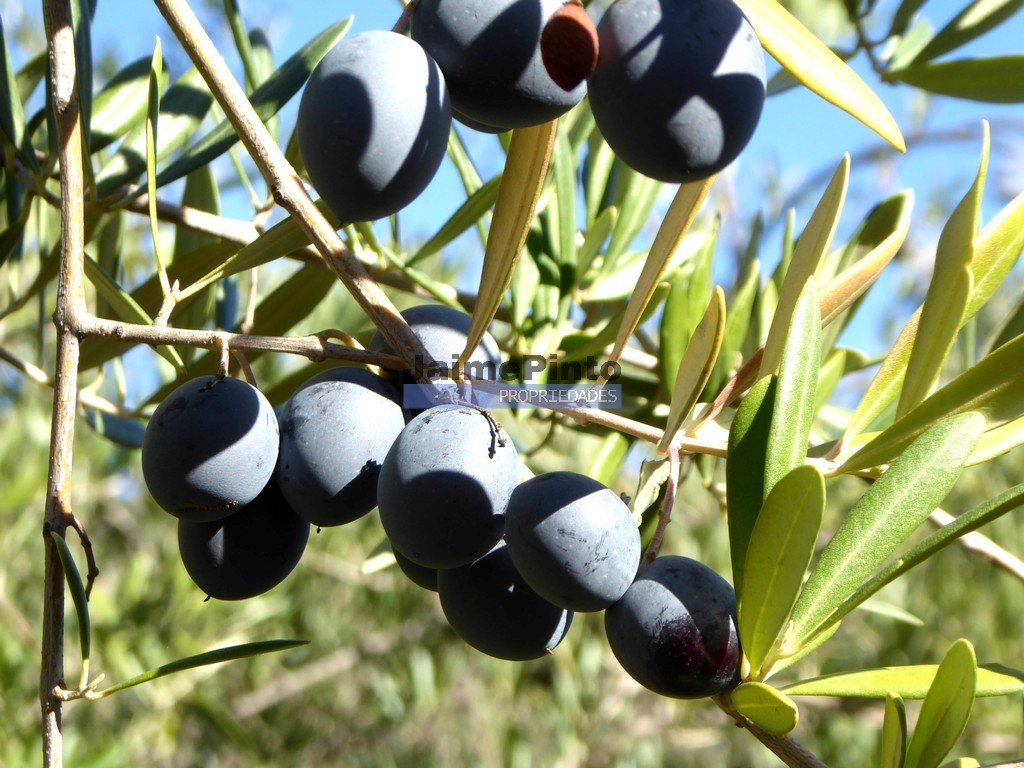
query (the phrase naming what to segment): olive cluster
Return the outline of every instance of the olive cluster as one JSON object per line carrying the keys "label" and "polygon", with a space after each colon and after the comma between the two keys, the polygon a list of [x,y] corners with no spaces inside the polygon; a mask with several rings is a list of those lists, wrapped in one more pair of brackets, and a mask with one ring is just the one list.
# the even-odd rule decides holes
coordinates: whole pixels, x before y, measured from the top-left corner
{"label": "olive cluster", "polygon": [[494,133],[545,123],[567,112],[588,95],[596,126],[620,160],[643,174],[665,182],[695,181],[713,175],[731,163],[748,143],[759,120],[766,94],[764,53],[753,30],[734,0],[614,0],[596,27],[578,0],[420,0],[411,16],[411,37],[388,31],[368,31],[342,40],[318,63],[304,89],[297,120],[298,147],[311,182],[331,211],[343,222],[369,221],[396,213],[421,194],[436,173],[444,156],[453,119],[479,131]]}
{"label": "olive cluster", "polygon": [[[637,575],[641,557],[640,533],[632,511],[613,491],[586,475],[562,470],[524,479],[516,447],[491,413],[466,402],[449,402],[414,412],[403,410],[395,384],[362,368],[338,367],[313,376],[299,387],[277,415],[261,392],[241,380],[211,376],[185,382],[160,404],[147,427],[142,450],[143,477],[155,501],[177,518],[181,561],[194,582],[209,596],[227,600],[245,599],[269,590],[293,571],[306,545],[310,527],[338,526],[361,518],[376,508],[400,569],[418,585],[436,591],[447,622],[471,647],[506,660],[532,660],[552,651],[566,635],[575,613],[604,611],[609,644],[626,671],[655,692],[678,697],[706,696],[728,690],[738,682],[740,660],[734,591],[726,581],[695,560],[662,556]],[[425,304],[402,313],[432,359],[449,360],[465,347],[470,317],[445,307]],[[476,353],[498,364],[498,345],[486,334]],[[388,348],[377,336],[369,346]]]}

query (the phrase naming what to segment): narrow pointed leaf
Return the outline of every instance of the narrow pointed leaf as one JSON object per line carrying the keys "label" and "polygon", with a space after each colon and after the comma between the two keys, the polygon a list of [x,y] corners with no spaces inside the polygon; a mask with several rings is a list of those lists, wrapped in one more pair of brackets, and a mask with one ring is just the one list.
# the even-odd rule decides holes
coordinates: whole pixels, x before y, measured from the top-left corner
{"label": "narrow pointed leaf", "polygon": [[[924,699],[936,676],[938,664],[882,668],[835,674],[802,681],[781,687],[782,691],[790,696],[827,696],[884,700],[889,694],[895,694],[906,700],[919,700]],[[984,697],[1009,695],[1024,692],[1024,681],[1010,674],[982,667],[977,670],[976,697]]]}
{"label": "narrow pointed leaf", "polygon": [[799,297],[791,315],[791,323],[782,352],[774,398],[774,404],[765,463],[765,491],[769,493],[777,481],[805,461],[815,411],[816,391],[820,367],[820,336],[821,328],[818,302],[812,278]]}
{"label": "narrow pointed leaf", "polygon": [[219,649],[184,658],[155,668],[99,692],[99,698],[172,674],[196,668],[245,658],[262,654],[287,650],[307,644],[306,640],[271,640],[253,642]]}
{"label": "narrow pointed leaf", "polygon": [[86,408],[85,413],[86,422],[99,434],[114,443],[128,448],[137,449],[141,447],[145,431],[145,424],[137,419],[117,416],[100,411],[94,408]]}
{"label": "narrow pointed leaf", "polygon": [[907,190],[881,203],[872,210],[848,247],[853,252],[851,264],[831,280],[819,293],[823,327],[830,323],[870,287],[900,249],[909,231],[910,217],[914,196],[912,190]]}
{"label": "narrow pointed leaf", "polygon": [[917,565],[923,562],[967,534],[1024,505],[1024,483],[1013,487],[956,518],[921,541],[862,584],[853,594],[833,611],[824,623],[838,622],[870,597]]}
{"label": "narrow pointed leaf", "polygon": [[663,381],[667,390],[671,391],[674,387],[679,366],[692,335],[704,316],[707,305],[712,300],[713,284],[713,259],[717,233],[717,225],[706,244],[672,274],[669,280],[669,292],[663,306],[659,332],[659,363]]}
{"label": "narrow pointed leaf", "polygon": [[617,182],[618,192],[613,203],[619,210],[611,235],[610,241],[603,255],[602,271],[607,274],[616,267],[619,259],[633,244],[647,222],[659,192],[663,188],[661,184],[623,165],[620,160],[615,162],[619,170]]}
{"label": "narrow pointed leaf", "polygon": [[965,319],[972,317],[993,295],[1017,262],[1024,248],[1024,192],[1021,192],[996,215],[975,238],[972,271],[974,278],[974,286]]}
{"label": "narrow pointed leaf", "polygon": [[[160,102],[158,158],[163,158],[175,152],[193,136],[212,105],[213,98],[198,71],[193,67],[187,71],[161,95]],[[97,191],[101,198],[109,196],[123,185],[135,182],[146,169],[146,126],[140,123],[124,138],[117,151],[96,174]]]}
{"label": "narrow pointed leaf", "polygon": [[170,294],[170,284],[166,275],[166,269],[161,254],[157,215],[156,180],[158,121],[160,106],[160,84],[162,68],[161,40],[157,37],[153,55],[149,80],[149,100],[145,125],[146,139],[146,158],[148,210],[152,241],[152,248],[157,271],[164,294]]}
{"label": "narrow pointed leaf", "polygon": [[742,401],[733,419],[729,434],[726,467],[728,525],[734,585],[738,594],[743,592],[745,562],[750,539],[759,512],[765,500],[764,477],[768,439],[775,399],[775,377],[764,377],[753,385]]}
{"label": "narrow pointed leaf", "polygon": [[589,467],[587,474],[607,486],[611,486],[615,480],[628,452],[631,442],[623,433],[612,430],[605,436]]}
{"label": "narrow pointed leaf", "polygon": [[730,693],[731,702],[738,712],[763,730],[775,736],[784,736],[796,727],[799,717],[797,705],[789,697],[773,687],[760,682],[743,682]]}
{"label": "narrow pointed leaf", "polygon": [[925,4],[926,0],[902,0],[893,17],[889,35],[902,35],[906,29],[917,14],[921,7]]}
{"label": "narrow pointed leaf", "polygon": [[932,93],[987,103],[1024,103],[1024,79],[1018,75],[1024,68],[1024,54],[1007,55],[975,58],[913,65],[888,74],[894,79]]}
{"label": "narrow pointed leaf", "polygon": [[0,20],[0,87],[0,132],[10,145],[17,150],[21,149],[25,133],[25,119],[23,103],[16,84],[15,74],[7,45],[7,35],[3,25],[2,17]]}
{"label": "narrow pointed leaf", "polygon": [[959,476],[983,429],[984,420],[975,413],[946,417],[910,444],[855,505],[817,560],[794,608],[793,615],[796,645],[819,630],[830,614],[860,587],[917,528],[943,500]]}
{"label": "narrow pointed leaf", "polygon": [[91,628],[88,599],[83,581],[72,554],[65,539],[55,531],[50,531],[50,536],[55,545],[65,576],[76,612],[79,630],[79,640],[83,667],[87,672],[82,676],[86,678],[91,652]]}
{"label": "narrow pointed leaf", "polygon": [[439,230],[408,259],[407,264],[411,266],[423,259],[438,252],[482,219],[495,203],[501,176],[497,174],[468,197],[465,201]]}
{"label": "narrow pointed leaf", "polygon": [[1024,337],[1019,337],[989,355],[942,387],[916,408],[884,430],[843,464],[843,471],[854,471],[884,464],[897,455],[908,444],[932,425],[950,415],[973,411],[982,415],[987,429],[993,429],[1024,416],[1024,368],[1019,364],[1024,350]]}
{"label": "narrow pointed leaf", "polygon": [[[146,114],[152,61],[151,57],[144,57],[130,63],[117,72],[96,95],[94,102],[90,152],[98,152],[126,134],[143,120]],[[167,82],[166,70],[161,67],[161,88],[166,88]]]}
{"label": "narrow pointed leaf", "polygon": [[942,28],[916,57],[914,62],[923,62],[933,59],[958,48],[996,27],[1020,10],[1024,4],[1024,0],[976,0],[962,10]]}
{"label": "narrow pointed leaf", "polygon": [[806,285],[814,280],[814,275],[821,261],[828,252],[836,229],[845,198],[849,177],[850,159],[848,153],[840,163],[801,236],[796,244],[792,260],[786,273],[762,358],[761,376],[777,372],[795,306]]}
{"label": "narrow pointed leaf", "polygon": [[738,618],[741,645],[752,669],[762,679],[772,670],[762,668],[769,653],[785,626],[800,590],[805,572],[813,554],[824,511],[825,501],[824,479],[816,467],[800,466],[782,478],[771,491],[759,513],[749,541],[744,568],[743,586],[739,597]]}
{"label": "narrow pointed leaf", "polygon": [[906,768],[937,768],[959,739],[967,725],[976,695],[978,671],[974,649],[968,641],[961,639],[954,643],[939,666],[934,679],[922,704],[913,735],[907,749]]}
{"label": "narrow pointed leaf", "polygon": [[[87,255],[85,259],[85,276],[120,319],[129,322],[148,325],[152,323],[152,319],[144,309],[91,258]],[[169,362],[181,374],[184,370],[184,364],[177,350],[173,346],[163,345],[155,348],[158,354]]]}
{"label": "narrow pointed leaf", "polygon": [[973,286],[972,264],[975,238],[978,230],[981,202],[987,170],[990,144],[988,124],[984,122],[981,161],[974,183],[952,213],[941,233],[937,246],[934,271],[922,308],[914,344],[908,363],[897,411],[898,418],[923,401],[938,377],[960,329]]}
{"label": "narrow pointed leaf", "polygon": [[656,289],[669,262],[697,214],[714,180],[714,175],[706,180],[684,184],[680,186],[663,220],[644,264],[644,268],[628,303],[609,359],[617,362],[623,350],[639,324],[642,316]]}
{"label": "narrow pointed leaf", "polygon": [[720,353],[711,378],[707,386],[710,393],[717,393],[729,378],[735,374],[743,361],[743,348],[752,320],[752,312],[760,281],[760,263],[756,258],[745,263],[742,271],[737,279],[737,285],[731,300],[728,304],[729,309]]}
{"label": "narrow pointed leaf", "polygon": [[[272,75],[249,95],[249,100],[261,120],[266,122],[277,113],[304,85],[315,66],[323,57],[346,33],[353,20],[349,17],[327,28],[293,55]],[[226,118],[198,140],[157,175],[157,185],[161,187],[186,175],[197,167],[207,164],[229,150],[240,139],[232,125]]]}
{"label": "narrow pointed leaf", "polygon": [[640,516],[657,501],[665,484],[668,480],[670,472],[670,464],[667,458],[645,460],[641,466],[637,491],[631,503],[631,508],[639,523]]}
{"label": "narrow pointed leaf", "polygon": [[724,294],[720,287],[716,287],[704,315],[690,339],[679,365],[663,438],[657,447],[661,451],[666,451],[696,403],[712,371],[720,349],[724,331],[726,307]]}
{"label": "narrow pointed leaf", "polygon": [[906,755],[907,727],[906,709],[902,698],[894,694],[888,694],[886,698],[881,743],[880,768],[904,768]]}
{"label": "narrow pointed leaf", "polygon": [[849,113],[900,151],[905,151],[906,147],[899,127],[880,99],[855,72],[781,5],[775,0],[739,0],[738,4],[744,12],[768,53],[805,86],[830,103]]}
{"label": "narrow pointed leaf", "polygon": [[557,128],[557,120],[542,125],[514,130],[498,192],[485,252],[477,299],[467,337],[467,344],[455,366],[458,370],[469,358],[493,319],[509,285],[514,268],[527,237],[544,182]]}
{"label": "narrow pointed leaf", "polygon": [[969,460],[968,465],[980,464],[1002,455],[1019,446],[1024,444],[1024,415],[986,432],[982,437]]}

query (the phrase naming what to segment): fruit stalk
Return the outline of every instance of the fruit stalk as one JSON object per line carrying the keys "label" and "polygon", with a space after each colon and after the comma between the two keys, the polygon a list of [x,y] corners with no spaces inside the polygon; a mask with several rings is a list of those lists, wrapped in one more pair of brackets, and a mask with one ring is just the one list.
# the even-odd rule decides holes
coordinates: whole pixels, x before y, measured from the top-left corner
{"label": "fruit stalk", "polygon": [[267,130],[189,5],[183,0],[155,0],[157,6],[214,94],[267,183],[274,200],[299,222],[319,252],[336,273],[352,295],[411,369],[416,359],[430,361],[429,356],[391,302],[315,205],[305,189],[301,180]]}
{"label": "fruit stalk", "polygon": [[54,693],[63,686],[64,577],[56,547],[48,533],[52,531],[63,537],[71,519],[71,479],[79,355],[78,319],[85,314],[84,283],[84,197],[82,132],[71,8],[67,0],[45,0],[43,7],[52,73],[50,84],[60,155],[61,213],[61,241],[57,301],[53,319],[57,330],[57,352],[47,489],[44,513],[44,581],[40,688],[43,764],[46,768],[62,766],[62,702]]}

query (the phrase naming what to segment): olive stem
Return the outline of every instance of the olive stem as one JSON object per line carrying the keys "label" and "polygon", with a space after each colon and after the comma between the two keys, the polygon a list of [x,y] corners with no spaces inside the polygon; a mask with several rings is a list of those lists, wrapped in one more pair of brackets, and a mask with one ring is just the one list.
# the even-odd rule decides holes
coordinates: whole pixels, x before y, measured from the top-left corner
{"label": "olive stem", "polygon": [[784,763],[791,768],[828,768],[828,766],[812,753],[801,743],[788,734],[781,736],[769,733],[761,728],[737,711],[733,705],[727,693],[719,696],[712,697],[713,701],[741,727],[747,730]]}
{"label": "olive stem", "polygon": [[672,445],[667,450],[667,459],[669,463],[669,473],[666,483],[664,498],[658,514],[658,522],[656,528],[642,560],[640,568],[642,570],[651,564],[657,557],[663,544],[666,530],[670,521],[676,498],[676,493],[680,475],[680,458],[678,446]]}

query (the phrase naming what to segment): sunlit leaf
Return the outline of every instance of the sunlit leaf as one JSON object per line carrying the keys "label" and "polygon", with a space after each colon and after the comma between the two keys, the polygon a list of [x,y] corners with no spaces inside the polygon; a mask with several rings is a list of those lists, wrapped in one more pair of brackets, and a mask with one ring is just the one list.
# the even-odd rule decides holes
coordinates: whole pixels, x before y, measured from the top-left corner
{"label": "sunlit leaf", "polygon": [[766,51],[800,82],[827,101],[847,112],[877,133],[899,151],[905,151],[905,143],[898,126],[880,99],[853,70],[775,0],[739,0],[738,4],[757,33]]}
{"label": "sunlit leaf", "polygon": [[743,682],[728,694],[732,704],[738,712],[766,732],[778,736],[782,736],[790,732],[796,727],[799,717],[797,705],[787,696],[775,688],[760,682]]}
{"label": "sunlit leaf", "polygon": [[771,669],[764,667],[769,652],[785,626],[799,593],[805,572],[813,554],[825,507],[824,479],[815,467],[801,465],[780,480],[770,492],[758,515],[748,545],[744,569],[744,578],[738,606],[738,620],[741,645],[753,671],[762,679]]}
{"label": "sunlit leaf", "polygon": [[407,265],[412,265],[425,258],[438,252],[482,219],[495,203],[501,176],[497,174],[468,197],[449,219],[407,261]]}
{"label": "sunlit leaf", "polygon": [[971,4],[965,7],[937,33],[914,60],[922,62],[935,58],[961,47],[967,43],[1001,24],[1022,8],[1024,0],[974,0]]}
{"label": "sunlit leaf", "polygon": [[793,610],[794,642],[797,646],[821,628],[823,622],[875,572],[944,499],[960,474],[982,431],[985,422],[976,413],[948,417],[939,422],[908,446],[861,498],[849,513],[817,560]]}
{"label": "sunlit leaf", "polygon": [[[916,665],[900,667],[889,667],[828,675],[783,686],[781,690],[790,696],[826,696],[877,699],[882,700],[892,693],[906,700],[919,700],[925,697],[936,676],[938,665]],[[1010,675],[979,667],[976,686],[976,697],[986,697],[1008,695],[1024,691],[1024,681]]]}
{"label": "sunlit leaf", "polygon": [[[97,94],[94,100],[91,152],[97,152],[123,136],[143,120],[146,114],[152,58],[144,57],[130,63],[116,73]],[[161,88],[166,88],[167,82],[166,70],[160,67]]]}
{"label": "sunlit leaf", "polygon": [[989,103],[1018,103],[1024,101],[1024,80],[1018,75],[1024,68],[1024,54],[982,57],[914,65],[889,73],[893,79],[936,94]]}
{"label": "sunlit leaf", "polygon": [[114,443],[124,447],[136,449],[141,447],[146,425],[138,419],[117,416],[100,411],[94,408],[87,408],[85,412],[86,421],[96,432]]}
{"label": "sunlit leaf", "polygon": [[631,442],[623,433],[616,431],[610,431],[603,439],[599,448],[590,464],[587,474],[607,486],[612,485],[628,452]]}
{"label": "sunlit leaf", "polygon": [[1024,192],[1021,192],[996,215],[978,234],[975,240],[972,267],[974,278],[974,288],[965,314],[971,318],[992,296],[1016,264],[1024,248]]}
{"label": "sunlit leaf", "polygon": [[1024,368],[1018,364],[1024,351],[1024,337],[1020,337],[995,351],[939,389],[921,404],[884,430],[843,464],[843,471],[853,471],[886,463],[899,453],[904,447],[932,425],[950,415],[971,411],[981,414],[988,429],[992,429],[1024,416]]}
{"label": "sunlit leaf", "polygon": [[934,270],[918,321],[918,329],[908,362],[896,414],[899,418],[926,398],[931,387],[938,378],[959,331],[973,287],[972,263],[989,154],[989,133],[987,123],[983,123],[981,162],[974,182],[949,218],[941,234],[937,245]]}
{"label": "sunlit leaf", "polygon": [[509,285],[514,268],[527,237],[544,182],[557,128],[557,120],[542,125],[513,130],[509,151],[499,187],[485,252],[476,304],[474,308],[466,345],[455,367],[459,369],[468,360],[493,319]]}
{"label": "sunlit leaf", "polygon": [[778,369],[787,335],[798,299],[808,283],[812,283],[817,269],[830,247],[844,202],[849,178],[850,160],[849,155],[844,155],[797,243],[779,295],[778,306],[775,311],[761,363],[761,375],[775,373]]}
{"label": "sunlit leaf", "polygon": [[641,515],[657,501],[665,484],[668,480],[670,472],[670,465],[668,458],[646,460],[641,464],[637,490],[630,507],[638,521]]}
{"label": "sunlit leaf", "polygon": [[629,339],[637,328],[669,262],[696,216],[714,180],[713,176],[705,180],[681,185],[667,211],[645,261],[643,270],[627,305],[609,360],[617,362]]}
{"label": "sunlit leaf", "polygon": [[768,438],[775,399],[775,377],[764,377],[753,385],[741,403],[733,419],[729,434],[726,467],[728,525],[734,586],[742,594],[745,562],[750,538],[759,512],[765,500],[764,475]]}
{"label": "sunlit leaf", "polygon": [[[249,100],[260,119],[266,122],[280,110],[304,85],[313,69],[323,57],[346,33],[353,21],[350,17],[332,25],[319,34],[283,63],[279,69],[249,95]],[[157,175],[157,185],[161,187],[186,175],[197,167],[207,164],[230,149],[239,139],[234,128],[228,120],[224,120],[200,138]]]}
{"label": "sunlit leaf", "polygon": [[907,748],[906,768],[937,768],[959,739],[965,729],[973,708],[978,682],[978,670],[974,649],[968,641],[961,639],[954,643],[937,669],[934,679],[922,704],[913,735]]}
{"label": "sunlit leaf", "polygon": [[726,308],[724,294],[720,288],[716,287],[703,317],[694,330],[679,364],[672,395],[663,438],[657,447],[662,451],[666,451],[696,403],[713,368],[720,348],[724,330]]}
{"label": "sunlit leaf", "polygon": [[906,710],[902,698],[894,694],[888,694],[885,699],[885,706],[881,742],[879,768],[903,768],[906,756],[907,724]]}
{"label": "sunlit leaf", "polygon": [[817,295],[812,277],[799,296],[791,314],[791,325],[786,336],[778,370],[764,469],[764,489],[768,493],[780,479],[805,461],[813,418],[820,364],[820,336],[821,328]]}

